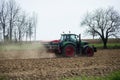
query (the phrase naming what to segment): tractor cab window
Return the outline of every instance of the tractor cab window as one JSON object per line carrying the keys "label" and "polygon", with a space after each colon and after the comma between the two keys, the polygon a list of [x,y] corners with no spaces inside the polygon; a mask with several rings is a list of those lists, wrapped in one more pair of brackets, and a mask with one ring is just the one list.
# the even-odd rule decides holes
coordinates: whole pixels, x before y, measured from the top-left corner
{"label": "tractor cab window", "polygon": [[60,40],[62,41],[66,40],[67,37],[64,35],[62,35]]}
{"label": "tractor cab window", "polygon": [[76,42],[77,40],[77,36],[75,35],[71,35],[70,38],[70,40]]}

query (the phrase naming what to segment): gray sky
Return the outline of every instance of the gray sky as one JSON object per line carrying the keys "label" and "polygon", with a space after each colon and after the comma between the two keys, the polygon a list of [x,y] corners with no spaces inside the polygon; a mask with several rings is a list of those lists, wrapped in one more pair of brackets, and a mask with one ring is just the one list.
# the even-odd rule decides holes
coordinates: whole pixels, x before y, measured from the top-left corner
{"label": "gray sky", "polygon": [[87,37],[83,35],[83,31],[86,29],[84,27],[80,27],[80,22],[87,11],[88,12],[92,11],[98,8],[106,8],[110,6],[112,6],[117,10],[119,10],[120,8],[119,3],[120,5],[120,0],[16,0],[16,2],[18,2],[22,8],[24,10],[28,13],[36,12],[38,20],[37,29],[37,40],[46,40],[59,39],[60,35],[63,31],[66,33],[68,33],[70,31],[73,33],[79,34],[80,33],[82,34],[82,38],[88,38],[88,35]]}

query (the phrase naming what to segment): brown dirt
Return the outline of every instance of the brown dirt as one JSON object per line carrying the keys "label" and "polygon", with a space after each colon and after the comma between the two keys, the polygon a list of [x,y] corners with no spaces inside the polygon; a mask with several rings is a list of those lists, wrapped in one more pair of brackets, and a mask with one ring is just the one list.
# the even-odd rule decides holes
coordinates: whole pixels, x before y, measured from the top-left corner
{"label": "brown dirt", "polygon": [[92,57],[83,57],[65,58],[38,58],[37,56],[37,59],[5,59],[5,58],[0,60],[0,76],[4,76],[9,80],[43,80],[59,80],[61,78],[66,77],[70,77],[83,75],[92,76],[103,76],[113,71],[120,70],[120,49],[115,49],[111,50],[98,50],[98,52]]}

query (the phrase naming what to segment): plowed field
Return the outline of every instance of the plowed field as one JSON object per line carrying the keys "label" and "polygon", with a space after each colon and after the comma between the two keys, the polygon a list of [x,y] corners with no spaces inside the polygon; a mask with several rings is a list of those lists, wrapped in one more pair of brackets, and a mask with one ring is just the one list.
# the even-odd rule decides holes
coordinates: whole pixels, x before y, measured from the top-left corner
{"label": "plowed field", "polygon": [[[107,74],[113,71],[120,70],[120,49],[109,49],[107,50],[98,50],[93,57],[85,57],[85,56],[70,58],[55,58],[57,57],[49,58],[41,58],[37,57],[28,59],[24,58],[23,60],[23,58],[9,59],[9,56],[5,57],[4,58],[0,57],[0,76],[4,77],[9,80],[58,80],[64,77],[70,77],[83,75],[92,76],[102,76]],[[29,53],[23,53],[27,55],[30,53],[28,52]],[[6,53],[7,55],[7,52]],[[13,53],[14,55],[14,52]]]}

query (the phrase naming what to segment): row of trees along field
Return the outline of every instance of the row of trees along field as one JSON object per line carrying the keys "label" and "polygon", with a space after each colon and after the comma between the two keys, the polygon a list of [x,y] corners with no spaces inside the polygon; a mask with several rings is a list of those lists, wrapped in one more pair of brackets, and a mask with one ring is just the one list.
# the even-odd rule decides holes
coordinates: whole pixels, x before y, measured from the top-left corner
{"label": "row of trees along field", "polygon": [[25,11],[22,11],[21,7],[13,0],[0,0],[0,33],[1,37],[0,38],[4,41],[22,41],[24,39],[29,40],[27,39],[31,40],[33,36],[36,37],[36,15],[34,14],[30,15],[25,13]]}
{"label": "row of trees along field", "polygon": [[89,12],[86,14],[82,22],[81,23],[82,27],[84,24],[87,28],[87,33],[91,34],[93,37],[94,39],[94,36],[99,36],[101,39],[103,43],[103,48],[107,48],[107,44],[109,37],[113,36],[112,37],[120,38],[120,16],[119,12],[114,9],[113,7],[110,7],[106,9],[99,8],[101,9],[96,9],[95,11]]}

